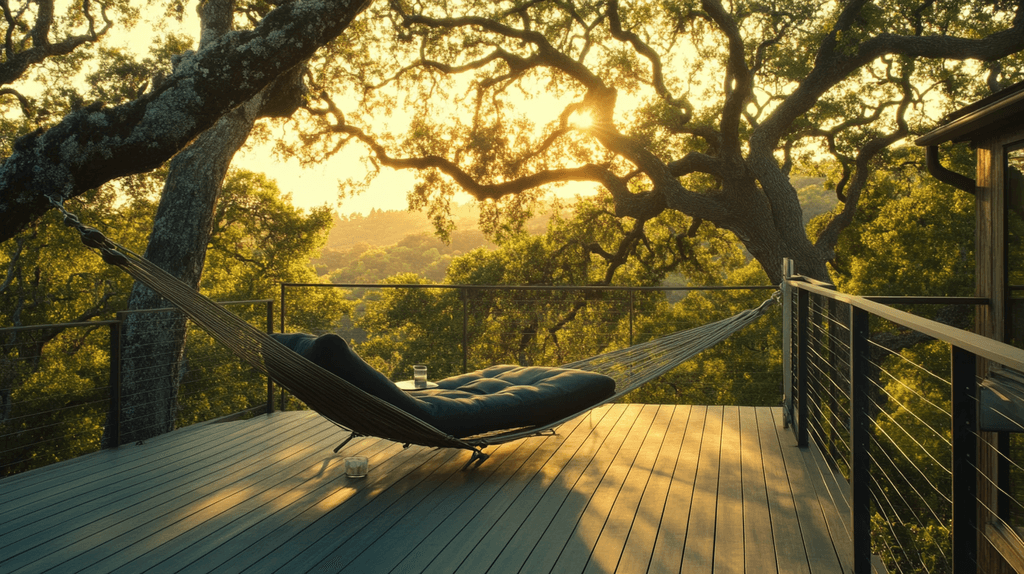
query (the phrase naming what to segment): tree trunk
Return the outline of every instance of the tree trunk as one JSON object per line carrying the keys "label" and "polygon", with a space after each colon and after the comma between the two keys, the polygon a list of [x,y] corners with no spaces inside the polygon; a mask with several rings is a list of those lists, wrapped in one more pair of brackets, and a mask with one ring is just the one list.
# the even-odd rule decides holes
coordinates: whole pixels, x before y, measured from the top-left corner
{"label": "tree trunk", "polygon": [[[245,103],[223,117],[171,161],[169,171],[145,254],[147,259],[197,290],[201,278],[219,192],[233,157],[245,142],[257,118],[266,115],[290,115],[301,102],[301,67],[289,73]],[[173,430],[178,408],[178,388],[184,374],[185,318],[179,311],[130,313],[125,324],[125,343],[122,353],[122,395],[121,442],[135,442]],[[233,11],[232,0],[211,1],[204,4],[202,47],[228,31]],[[129,298],[129,310],[137,311],[167,307],[167,303],[158,295],[140,283],[136,283]]]}
{"label": "tree trunk", "polygon": [[[245,141],[252,127],[263,98],[258,96],[224,117],[172,161],[145,254],[146,258],[194,288],[198,288],[213,222],[212,218],[221,185],[233,156]],[[173,430],[177,411],[177,396],[185,338],[185,318],[179,311],[154,313],[130,313],[125,322],[125,344],[122,354],[122,442],[135,442]],[[167,303],[158,295],[140,283],[136,283],[129,298],[129,310],[134,311],[167,307]]]}

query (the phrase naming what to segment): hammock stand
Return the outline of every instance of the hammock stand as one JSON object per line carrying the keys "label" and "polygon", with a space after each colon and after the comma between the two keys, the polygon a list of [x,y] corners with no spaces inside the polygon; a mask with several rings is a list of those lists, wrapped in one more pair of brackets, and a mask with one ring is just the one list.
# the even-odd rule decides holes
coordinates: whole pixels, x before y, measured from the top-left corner
{"label": "hammock stand", "polygon": [[466,449],[474,452],[466,467],[488,458],[482,448],[543,433],[594,408],[618,399],[714,345],[760,318],[778,301],[779,291],[759,306],[728,318],[622,349],[566,364],[561,367],[592,371],[607,375],[616,380],[616,392],[610,397],[568,417],[539,426],[498,431],[467,438],[454,437],[370,394],[301,356],[139,255],[107,239],[100,231],[82,224],[76,216],[65,210],[61,202],[51,198],[51,203],[63,213],[65,224],[76,229],[85,245],[98,250],[106,263],[116,266],[166,299],[213,338],[259,372],[270,377],[315,411],[351,433],[334,451],[339,450],[355,436],[373,436],[408,445]]}

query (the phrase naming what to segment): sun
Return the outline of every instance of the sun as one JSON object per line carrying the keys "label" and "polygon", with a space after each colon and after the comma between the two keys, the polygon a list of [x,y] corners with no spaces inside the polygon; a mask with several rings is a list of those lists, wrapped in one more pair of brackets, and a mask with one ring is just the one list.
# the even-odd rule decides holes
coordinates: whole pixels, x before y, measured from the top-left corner
{"label": "sun", "polygon": [[596,122],[591,111],[587,110],[577,110],[569,117],[569,125],[578,130],[586,130],[592,128]]}

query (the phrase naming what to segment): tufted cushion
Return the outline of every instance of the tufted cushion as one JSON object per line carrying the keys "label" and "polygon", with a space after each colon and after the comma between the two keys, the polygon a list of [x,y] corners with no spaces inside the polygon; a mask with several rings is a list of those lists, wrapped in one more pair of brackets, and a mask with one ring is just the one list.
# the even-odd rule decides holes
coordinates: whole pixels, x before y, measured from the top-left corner
{"label": "tufted cushion", "polygon": [[585,371],[558,368],[499,365],[437,381],[438,387],[405,392],[362,360],[341,337],[331,334],[317,338],[303,334],[277,335],[273,337],[310,360],[353,384],[443,431],[457,437],[465,437],[492,431],[542,425],[570,416],[612,395],[615,389],[614,381],[607,376]]}

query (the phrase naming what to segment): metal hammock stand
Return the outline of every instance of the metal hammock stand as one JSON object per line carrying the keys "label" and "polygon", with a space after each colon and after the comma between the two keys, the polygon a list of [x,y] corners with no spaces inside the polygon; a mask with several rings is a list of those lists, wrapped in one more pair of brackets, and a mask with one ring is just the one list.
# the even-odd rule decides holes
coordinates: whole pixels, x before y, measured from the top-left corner
{"label": "metal hammock stand", "polygon": [[106,263],[118,267],[165,298],[214,339],[261,373],[270,377],[315,411],[352,433],[335,451],[356,436],[374,436],[405,444],[468,449],[474,453],[467,466],[484,461],[483,447],[504,443],[547,431],[594,408],[618,399],[724,339],[760,318],[778,301],[778,292],[758,307],[719,321],[561,366],[606,374],[616,381],[616,394],[569,417],[540,426],[506,430],[468,438],[458,438],[445,433],[400,409],[370,394],[294,352],[138,254],[106,238],[100,231],[84,225],[59,202],[50,200],[63,213],[65,224],[76,229],[85,245],[98,250]]}

